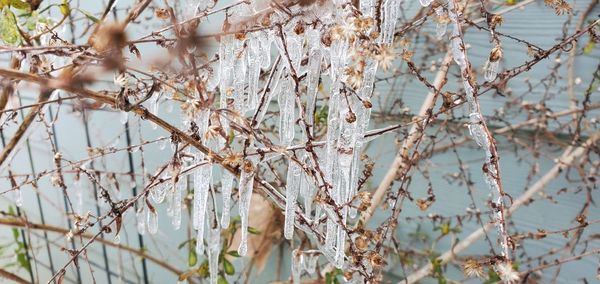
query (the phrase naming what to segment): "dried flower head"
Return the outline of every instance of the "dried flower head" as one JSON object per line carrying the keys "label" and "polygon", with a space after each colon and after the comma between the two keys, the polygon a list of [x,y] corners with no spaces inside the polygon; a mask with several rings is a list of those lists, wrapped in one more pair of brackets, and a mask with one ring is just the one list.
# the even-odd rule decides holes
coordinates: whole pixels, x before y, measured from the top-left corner
{"label": "dried flower head", "polygon": [[518,272],[514,270],[511,263],[509,262],[502,262],[497,264],[496,263],[495,269],[498,274],[505,283],[516,283],[520,278]]}
{"label": "dried flower head", "polygon": [[244,160],[243,165],[243,166],[242,170],[247,173],[250,173],[254,171],[254,166],[250,160]]}
{"label": "dried flower head", "polygon": [[491,62],[495,62],[501,59],[503,54],[503,51],[500,45],[496,45],[491,51],[489,57],[489,61]]}
{"label": "dried flower head", "polygon": [[483,278],[485,275],[482,265],[480,263],[473,259],[469,259],[464,263],[463,268],[463,272],[466,277],[471,278]]}
{"label": "dried flower head", "polygon": [[377,49],[376,53],[374,57],[378,62],[380,67],[385,71],[386,71],[391,68],[395,56],[394,55],[389,46],[385,45],[380,45]]}

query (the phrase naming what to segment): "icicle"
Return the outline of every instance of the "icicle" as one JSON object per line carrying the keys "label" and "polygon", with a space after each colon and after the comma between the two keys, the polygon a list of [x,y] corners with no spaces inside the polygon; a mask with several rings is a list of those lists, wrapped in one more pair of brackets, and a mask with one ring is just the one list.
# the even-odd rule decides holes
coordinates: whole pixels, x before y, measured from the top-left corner
{"label": "icicle", "polygon": [[[342,175],[340,181],[342,186],[340,188],[341,191],[339,192],[340,198],[339,202],[344,202],[349,200],[350,181],[350,177],[352,170],[353,162],[352,164],[355,148],[357,126],[356,115],[345,109],[340,112],[340,118],[341,124],[339,137],[337,141],[337,150],[340,174]],[[354,116],[353,121],[349,121],[351,116]]]}
{"label": "icicle", "polygon": [[262,68],[268,68],[271,64],[271,48],[273,37],[272,33],[264,31],[260,31],[255,34],[259,35],[260,60],[260,64]]}
{"label": "icicle", "polygon": [[113,243],[119,245],[121,241],[120,234],[118,234],[116,235],[115,236],[113,240]]}
{"label": "icicle", "polygon": [[244,112],[251,111],[255,110],[258,104],[258,86],[260,73],[261,69],[260,62],[261,58],[260,49],[260,44],[259,40],[255,37],[251,37],[249,41],[250,48],[247,54],[249,70],[248,79],[248,99],[245,105]]}
{"label": "icicle", "polygon": [[325,167],[324,166],[325,173],[325,177],[331,184],[333,181],[333,173],[335,158],[335,140],[337,139],[339,130],[338,126],[339,124],[339,120],[338,109],[340,97],[339,90],[336,85],[332,89],[332,93],[329,102],[327,135],[326,140]]}
{"label": "icicle", "polygon": [[360,9],[363,16],[370,16],[370,17],[374,16],[375,5],[374,0],[360,0]]}
{"label": "icicle", "polygon": [[304,211],[305,215],[309,218],[311,218],[312,207],[314,191],[309,176],[303,171],[301,178],[300,192],[301,192],[304,202]]}
{"label": "icicle", "polygon": [[220,79],[219,83],[220,97],[220,108],[227,108],[227,99],[232,88],[233,82],[233,77],[234,69],[233,71],[234,57],[234,40],[232,36],[223,36],[221,40],[219,47],[220,71],[219,69]]}
{"label": "icicle", "polygon": [[223,208],[221,220],[221,225],[223,229],[229,228],[230,221],[231,197],[231,193],[233,185],[234,178],[233,174],[229,173],[228,171],[224,170],[223,175],[221,180],[222,186]]}
{"label": "icicle", "polygon": [[[236,54],[236,57],[234,61],[233,78],[233,96],[236,110],[242,111],[244,108],[245,99],[244,99],[246,83],[247,83],[247,62],[245,54]],[[236,41],[240,48],[236,48],[236,53],[240,50],[239,52],[246,52],[241,41]]]}
{"label": "icicle", "polygon": [[152,211],[153,210],[148,210],[147,213],[147,228],[149,233],[153,235],[157,233],[158,229],[158,217],[157,213]]}
{"label": "icicle", "polygon": [[471,113],[470,116],[470,121],[468,127],[471,135],[479,147],[486,149],[487,146],[488,148],[490,143],[487,137],[487,135],[482,124],[482,120],[481,116],[477,113]]}
{"label": "icicle", "polygon": [[313,48],[310,52],[309,57],[307,79],[307,92],[306,115],[307,123],[312,126],[314,125],[314,115],[316,99],[319,86],[319,81],[321,69],[322,54],[319,48]]}
{"label": "icicle", "polygon": [[204,239],[203,232],[199,230],[197,232],[196,242],[195,251],[197,255],[200,255],[204,254]]}
{"label": "icicle", "polygon": [[492,81],[496,79],[498,69],[499,65],[499,60],[497,60],[492,62],[488,59],[485,64],[483,68],[484,76],[485,80],[490,81]]}
{"label": "icicle", "polygon": [[221,72],[220,74],[221,66],[221,58],[210,65],[210,68],[206,75],[206,85],[207,91],[211,92],[215,90],[218,86],[220,82]]}
{"label": "icicle", "polygon": [[448,24],[447,21],[446,15],[445,15],[443,6],[438,6],[440,7],[435,8],[435,10],[437,17],[436,32],[436,36],[439,40],[440,39],[446,34]]}
{"label": "icicle", "polygon": [[309,274],[313,274],[315,273],[319,255],[316,253],[309,253],[304,255],[304,260],[303,258],[304,266],[304,270],[308,272]]}
{"label": "icicle", "polygon": [[210,229],[207,242],[208,242],[208,259],[209,265],[210,283],[216,284],[218,279],[218,266],[219,254],[221,249],[220,238],[220,228],[217,223],[216,226]]}
{"label": "icicle", "polygon": [[206,142],[204,138],[206,132],[207,132],[209,124],[210,114],[210,109],[206,108],[208,109],[205,109],[201,110],[196,120],[196,123],[198,127],[198,132],[204,145],[207,146]]}
{"label": "icicle", "polygon": [[303,265],[303,256],[301,251],[297,249],[295,249],[292,253],[291,267],[292,273],[292,279],[294,284],[299,284],[300,282]]}
{"label": "icicle", "polygon": [[214,195],[210,195],[213,197],[209,203],[208,208],[211,222],[210,222],[208,235],[207,239],[208,247],[208,257],[210,280],[210,284],[216,284],[218,279],[218,270],[219,256],[221,249],[220,239],[221,235],[221,228],[218,223],[217,218]]}
{"label": "icicle", "polygon": [[[451,41],[451,47],[454,61],[463,69],[466,63],[464,56],[463,48],[462,44],[462,40],[460,36],[460,31],[458,25],[454,24],[452,33],[450,37]],[[460,16],[453,12],[449,8],[449,16],[451,21],[455,22]]]}
{"label": "icicle", "polygon": [[294,138],[295,132],[294,128],[296,116],[295,115],[295,100],[296,96],[292,90],[290,79],[291,78],[287,77],[282,79],[282,84],[281,91],[282,91],[279,95],[279,100],[278,100],[280,111],[279,127],[280,139],[282,145],[287,146],[291,145]]}
{"label": "icicle", "polygon": [[159,204],[163,202],[165,198],[167,190],[165,183],[161,183],[157,185],[151,190],[151,195],[152,199],[155,203]]}
{"label": "icicle", "polygon": [[254,174],[256,170],[257,165],[253,161],[249,160],[245,160],[241,172],[239,182],[239,211],[241,219],[241,240],[240,245],[238,249],[238,253],[243,256],[247,254],[248,222],[248,217],[254,182]]}
{"label": "icicle", "polygon": [[424,7],[426,7],[430,5],[433,1],[434,0],[419,0],[421,5]]}
{"label": "icicle", "polygon": [[300,187],[301,178],[302,170],[300,166],[294,162],[290,160],[289,163],[287,176],[286,197],[285,219],[284,228],[284,235],[286,239],[292,239],[294,230],[295,214],[296,202]]}
{"label": "icicle", "polygon": [[398,16],[401,0],[386,0],[382,6],[384,18],[383,16],[382,33],[380,37],[380,42],[389,44],[392,43],[395,31],[395,27],[397,22]]}
{"label": "icicle", "polygon": [[180,226],[181,226],[182,208],[182,193],[185,187],[185,178],[182,176],[180,176],[180,179],[174,187],[173,200],[173,211],[172,215],[171,222],[174,228],[174,230],[179,230]]}
{"label": "icicle", "polygon": [[326,210],[325,211],[327,216],[325,237],[325,241],[323,249],[321,251],[328,259],[331,263],[335,262],[335,249],[337,234],[337,230],[338,224],[333,220],[337,220],[337,215],[333,211],[333,209],[327,206],[322,208]]}
{"label": "icicle", "polygon": [[[196,172],[194,179],[194,195],[193,226],[198,232],[197,242],[200,243],[196,246],[202,246],[201,249],[203,252],[203,239],[207,208],[207,202],[212,176],[212,164],[208,164],[200,167]],[[204,154],[198,153],[196,162],[199,162],[202,158]]]}
{"label": "icicle", "polygon": [[22,207],[23,203],[23,199],[21,190],[22,189],[18,188],[14,190],[15,204],[18,207]]}
{"label": "icicle", "polygon": [[[292,66],[296,72],[300,71],[298,69],[302,56],[302,52],[303,36],[296,35],[293,30],[284,33],[285,45],[281,37],[277,36],[275,42],[280,55],[284,60],[282,61],[285,66],[289,71],[291,75]],[[291,60],[291,66],[289,65]]]}
{"label": "icicle", "polygon": [[145,221],[145,217],[143,207],[142,207],[136,212],[137,226],[137,230],[140,235],[144,235],[146,231]]}
{"label": "icicle", "polygon": [[[345,261],[345,231],[343,227],[338,225],[337,228],[337,244],[335,258],[335,263],[334,263],[337,268],[342,269],[344,265]],[[343,222],[346,223],[347,207],[342,208]]]}

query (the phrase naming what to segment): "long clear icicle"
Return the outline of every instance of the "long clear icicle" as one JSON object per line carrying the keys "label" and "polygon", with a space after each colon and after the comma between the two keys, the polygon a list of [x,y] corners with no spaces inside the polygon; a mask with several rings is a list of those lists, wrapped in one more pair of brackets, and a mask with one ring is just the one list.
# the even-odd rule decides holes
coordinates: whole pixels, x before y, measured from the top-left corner
{"label": "long clear icicle", "polygon": [[323,56],[321,51],[320,40],[320,34],[318,30],[312,30],[308,33],[309,35],[309,42],[311,46],[309,53],[308,61],[307,82],[307,91],[306,114],[307,123],[312,126],[314,123],[314,115],[316,99],[319,86],[319,81],[321,70],[321,64]]}
{"label": "long clear icicle", "polygon": [[229,228],[230,220],[231,199],[231,195],[234,179],[234,175],[225,170],[224,170],[221,182],[222,184],[222,191],[223,205],[221,221],[221,225],[223,229]]}
{"label": "long clear icicle", "polygon": [[394,37],[395,29],[399,14],[401,0],[383,0],[385,1],[381,8],[383,9],[382,14],[384,15],[382,25],[382,33],[380,39],[382,43],[386,43],[388,44],[392,43]]}
{"label": "long clear icicle", "polygon": [[248,219],[249,215],[250,203],[252,195],[254,183],[254,176],[257,166],[256,161],[250,160],[245,160],[243,168],[242,168],[239,180],[239,211],[241,219],[241,240],[239,245],[238,252],[241,256],[245,256],[247,252],[248,246]]}
{"label": "long clear icicle", "polygon": [[178,181],[174,187],[173,199],[172,203],[173,209],[171,220],[174,230],[178,230],[181,226],[182,210],[182,195],[185,188],[185,183],[186,181],[184,176],[180,176]]}
{"label": "long clear icicle", "polygon": [[[197,171],[194,182],[195,186],[194,193],[195,202],[194,211],[194,228],[198,230],[198,237],[203,239],[205,225],[207,206],[207,201],[209,193],[210,185],[212,177],[212,164],[207,164],[200,167]],[[200,254],[204,252],[203,242],[199,241],[199,245],[197,247],[197,253]]]}
{"label": "long clear icicle", "polygon": [[280,116],[279,127],[281,145],[290,146],[294,138],[295,132],[294,128],[296,116],[295,111],[295,99],[296,97],[291,86],[290,77],[284,77],[280,83],[282,84],[278,102],[279,102]]}
{"label": "long clear icicle", "polygon": [[302,175],[302,170],[300,166],[294,162],[290,160],[289,163],[287,176],[286,197],[285,219],[284,226],[284,235],[286,239],[292,239],[294,230],[295,215],[296,201],[300,190],[300,186]]}
{"label": "long clear icicle", "polygon": [[486,158],[485,162],[487,170],[484,175],[486,183],[488,184],[492,198],[496,227],[500,237],[501,254],[506,258],[510,258],[509,245],[509,238],[504,217],[504,203],[502,194],[502,190],[499,183],[499,171],[497,162],[492,162],[493,155],[492,150],[494,146],[493,141],[491,141],[485,126],[485,122],[480,112],[479,105],[472,86],[466,74],[469,74],[469,67],[466,60],[466,51],[462,49],[464,45],[459,25],[460,17],[454,4],[454,0],[449,0],[448,3],[449,16],[453,25],[453,29],[451,38],[453,55],[457,56],[458,60],[455,58],[456,63],[460,66],[464,89],[468,103],[470,112],[469,119],[469,130],[471,135],[477,144],[484,149]]}
{"label": "long clear icicle", "polygon": [[141,207],[136,213],[137,226],[137,230],[140,235],[144,235],[146,231],[146,217],[144,213],[143,207]]}
{"label": "long clear icicle", "polygon": [[303,255],[301,251],[297,249],[295,249],[292,253],[291,267],[292,273],[292,280],[294,284],[298,284],[300,283],[301,275],[303,267]]}
{"label": "long clear icicle", "polygon": [[158,215],[157,213],[152,211],[153,210],[147,210],[147,228],[149,233],[153,235],[157,233],[158,229]]}
{"label": "long clear icicle", "polygon": [[207,241],[208,245],[208,260],[209,264],[210,284],[216,284],[218,279],[218,264],[219,256],[221,249],[221,241],[220,237],[221,229],[217,221],[216,208],[214,208],[214,202],[210,202],[209,205],[210,214],[210,218],[212,221],[209,229]]}

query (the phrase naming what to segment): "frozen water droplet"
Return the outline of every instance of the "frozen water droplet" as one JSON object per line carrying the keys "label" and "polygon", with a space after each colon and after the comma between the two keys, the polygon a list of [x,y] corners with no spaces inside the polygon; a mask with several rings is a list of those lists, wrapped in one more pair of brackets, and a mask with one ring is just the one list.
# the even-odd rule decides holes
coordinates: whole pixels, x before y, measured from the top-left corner
{"label": "frozen water droplet", "polygon": [[434,0],[419,0],[421,5],[424,7],[426,7],[430,5],[433,1]]}
{"label": "frozen water droplet", "polygon": [[136,211],[137,227],[138,232],[140,235],[144,235],[146,230],[145,221],[144,211],[139,209],[137,213]]}
{"label": "frozen water droplet", "polygon": [[147,228],[149,233],[153,235],[157,233],[158,229],[158,218],[157,213],[153,212],[150,210],[148,210],[147,213]]}
{"label": "frozen water droplet", "polygon": [[14,195],[15,193],[15,204],[17,207],[21,207],[23,204],[23,199],[21,189],[16,189]]}

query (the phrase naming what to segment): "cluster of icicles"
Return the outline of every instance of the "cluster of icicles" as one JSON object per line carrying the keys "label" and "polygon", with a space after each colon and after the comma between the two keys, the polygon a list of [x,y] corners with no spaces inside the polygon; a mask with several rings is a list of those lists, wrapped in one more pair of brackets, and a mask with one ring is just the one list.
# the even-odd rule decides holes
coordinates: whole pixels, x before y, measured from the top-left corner
{"label": "cluster of icicles", "polygon": [[[313,126],[316,101],[321,76],[328,77],[330,84],[328,107],[326,143],[322,150],[318,150],[318,161],[314,161],[309,153],[299,151],[302,162],[310,167],[316,162],[322,166],[326,181],[331,187],[327,192],[340,210],[336,211],[328,204],[312,204],[318,187],[316,179],[305,172],[299,163],[288,159],[285,195],[285,204],[278,204],[285,211],[284,237],[292,240],[295,226],[313,236],[313,232],[295,223],[296,214],[303,214],[309,225],[324,233],[324,241],[317,239],[318,250],[301,251],[297,249],[292,252],[292,280],[299,284],[302,271],[313,274],[320,254],[337,268],[346,268],[348,264],[345,253],[346,233],[344,229],[348,220],[357,217],[356,208],[348,205],[356,193],[360,164],[359,158],[364,142],[364,135],[369,123],[370,111],[362,102],[370,100],[378,65],[375,60],[367,59],[361,86],[356,91],[358,97],[341,95],[340,90],[346,79],[343,70],[351,61],[349,52],[353,43],[343,40],[336,40],[328,47],[321,42],[321,27],[308,27],[301,35],[294,31],[297,21],[292,20],[283,27],[284,44],[277,30],[263,30],[248,33],[242,40],[231,35],[222,37],[218,53],[220,59],[212,65],[212,71],[203,74],[209,92],[218,89],[221,95],[219,108],[229,108],[246,117],[256,117],[255,127],[261,124],[271,100],[276,99],[279,112],[279,141],[281,146],[288,147],[294,142],[303,143],[307,141],[306,127],[296,126],[300,114],[304,111],[305,123]],[[193,227],[196,231],[196,254],[208,253],[210,282],[216,284],[218,273],[218,257],[221,249],[220,232],[230,225],[231,194],[236,180],[239,188],[238,208],[241,219],[241,237],[238,253],[243,256],[248,251],[248,217],[255,175],[261,162],[257,156],[245,157],[254,167],[254,171],[243,171],[238,177],[225,170],[213,177],[213,165],[202,152],[195,151],[193,164],[198,166],[192,171],[194,191],[192,217]],[[180,228],[182,221],[182,199],[186,191],[186,174],[181,174],[179,178],[156,185],[151,191],[151,199],[157,204],[168,202],[167,213],[175,230]],[[381,13],[382,18],[379,43],[388,44],[392,43],[402,0],[384,0]],[[335,9],[315,12],[324,27],[342,23],[352,12],[341,7],[348,1],[335,0]],[[141,207],[137,214],[137,230],[141,234],[158,232],[158,213]],[[201,136],[207,132],[211,118],[210,109],[204,109],[193,119]],[[234,7],[233,15],[248,16],[267,7],[254,3],[242,4]],[[259,103],[262,89],[258,84],[261,71],[272,72],[269,88],[263,103]],[[360,9],[363,17],[375,17],[375,0],[360,0]],[[305,77],[301,84],[305,84],[304,100],[297,100],[292,72]],[[482,147],[490,143],[475,121],[471,126],[471,134]],[[226,142],[221,136],[211,139],[202,139],[204,146],[214,151],[221,149]],[[452,43],[455,62],[464,69],[465,59],[456,36]],[[221,216],[217,219],[217,202],[210,198],[214,186],[220,186],[222,198]],[[436,32],[439,39],[445,35],[447,26],[446,22],[438,22]],[[151,100],[150,110],[157,115],[159,98]],[[470,102],[473,98],[472,88],[465,82],[465,89]],[[228,120],[219,118],[226,134],[229,130]],[[438,17],[446,13],[445,8],[440,6],[435,11]],[[424,7],[430,5],[432,0],[419,0]],[[183,119],[183,127],[188,128],[191,121]],[[362,282],[360,275],[354,275],[353,281]],[[350,110],[356,119],[347,120]],[[199,1],[194,10],[203,10]],[[275,57],[271,53],[272,45],[276,46]],[[494,180],[488,180],[491,187],[497,186]],[[472,120],[482,119],[473,113]],[[170,180],[170,176],[164,173],[162,178]],[[271,17],[286,17],[276,13]],[[304,58],[308,60],[306,64],[300,64]],[[321,225],[319,221],[324,219],[326,224]],[[128,121],[125,114],[121,121]]]}
{"label": "cluster of icicles", "polygon": [[[316,101],[321,76],[329,78],[330,86],[328,108],[326,144],[318,154],[326,182],[332,186],[328,193],[341,212],[325,204],[312,204],[318,186],[315,178],[308,175],[298,163],[289,159],[286,179],[285,204],[279,204],[285,213],[284,234],[286,239],[293,239],[296,214],[303,214],[310,225],[324,232],[324,241],[317,240],[318,250],[301,251],[297,249],[292,252],[292,281],[299,284],[302,271],[313,274],[320,254],[337,268],[347,268],[345,245],[347,236],[344,228],[349,218],[356,218],[356,208],[348,205],[356,193],[360,164],[359,158],[370,116],[370,110],[361,102],[370,100],[378,65],[376,61],[367,59],[361,86],[356,92],[359,98],[352,96],[345,97],[340,90],[346,79],[343,70],[351,61],[349,51],[352,44],[344,40],[337,40],[327,47],[321,41],[321,27],[308,27],[301,35],[294,31],[297,21],[292,20],[283,27],[284,44],[277,30],[262,30],[249,33],[242,39],[231,36],[222,36],[218,53],[220,59],[212,65],[212,71],[204,74],[208,91],[220,90],[220,107],[234,110],[242,115],[256,120],[254,127],[260,125],[272,100],[276,98],[279,114],[278,132],[281,146],[290,147],[294,141],[302,143],[307,141],[305,128],[296,125],[299,115],[304,111],[305,123],[313,126]],[[193,228],[197,230],[196,252],[204,255],[206,242],[211,283],[217,282],[221,229],[228,228],[230,222],[231,194],[236,180],[239,188],[238,208],[241,219],[241,237],[238,253],[243,256],[248,251],[248,223],[250,203],[254,185],[254,176],[262,162],[255,156],[245,157],[255,168],[249,172],[242,170],[238,177],[225,170],[213,178],[213,165],[207,161],[204,153],[196,152],[194,164],[206,162],[192,172],[194,184],[193,213]],[[151,196],[156,203],[168,202],[168,214],[175,229],[181,226],[181,201],[186,179],[180,178],[176,184],[162,184],[153,189]],[[402,0],[385,0],[382,6],[382,19],[379,43],[388,44],[392,43]],[[336,0],[333,11],[314,12],[325,26],[343,22],[351,11],[341,8],[346,1]],[[141,234],[147,229],[152,234],[157,232],[157,213],[146,210],[146,218],[138,211],[138,228]],[[211,114],[209,109],[203,109],[194,120],[201,135],[208,130]],[[217,202],[209,200],[211,187],[220,185],[222,198],[221,217],[217,219],[215,215]],[[232,15],[250,15],[264,8],[254,3],[235,6]],[[297,100],[292,74],[293,70],[299,76],[306,76],[300,84],[305,84],[304,100]],[[375,17],[375,0],[360,0],[360,10],[364,17]],[[204,140],[204,146],[214,150],[221,149],[226,141],[220,137]],[[258,79],[261,71],[270,72],[269,92],[263,92]],[[453,39],[452,45],[456,62],[463,68],[464,57]],[[440,39],[446,34],[447,22],[441,20],[437,23],[436,34]],[[300,160],[309,167],[316,163],[308,153],[304,151]],[[475,125],[471,131],[480,144],[490,143],[483,140]],[[446,14],[447,10],[441,6],[435,9],[438,18]],[[220,117],[220,123],[228,134],[228,121]],[[158,112],[158,100],[154,100],[151,107],[152,112]],[[361,283],[363,278],[355,273],[352,282]],[[432,0],[419,0],[424,7],[430,5]],[[298,228],[313,236],[312,231],[296,224]],[[355,115],[356,120],[347,120],[349,110]],[[472,97],[471,87],[465,84],[466,92]],[[274,44],[276,56],[272,56],[271,48]],[[183,126],[188,127],[191,121],[185,120]],[[267,94],[262,104],[260,94]],[[324,217],[325,225],[318,224]],[[328,71],[322,69],[330,63]],[[307,64],[301,64],[303,59],[307,59]]]}

